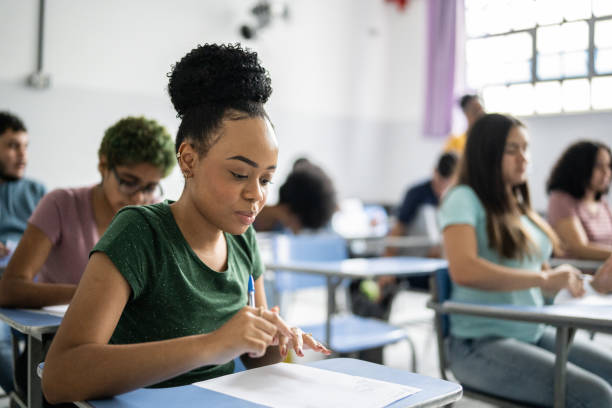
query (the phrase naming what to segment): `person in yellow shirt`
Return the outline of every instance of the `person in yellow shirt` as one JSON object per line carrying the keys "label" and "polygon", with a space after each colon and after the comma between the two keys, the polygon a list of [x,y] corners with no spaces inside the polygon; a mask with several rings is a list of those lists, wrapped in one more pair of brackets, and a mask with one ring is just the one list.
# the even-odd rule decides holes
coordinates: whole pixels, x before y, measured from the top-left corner
{"label": "person in yellow shirt", "polygon": [[467,120],[468,127],[464,133],[458,135],[454,134],[449,135],[444,147],[444,152],[448,152],[453,151],[459,154],[462,154],[466,141],[468,132],[476,121],[478,119],[485,114],[485,112],[478,95],[472,94],[466,94],[460,99],[459,104]]}

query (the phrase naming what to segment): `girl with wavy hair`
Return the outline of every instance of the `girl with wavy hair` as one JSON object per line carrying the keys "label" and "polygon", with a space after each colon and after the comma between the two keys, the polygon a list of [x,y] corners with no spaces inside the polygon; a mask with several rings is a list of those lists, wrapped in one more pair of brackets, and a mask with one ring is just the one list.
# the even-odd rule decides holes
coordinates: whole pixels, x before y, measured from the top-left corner
{"label": "girl with wavy hair", "polygon": [[609,147],[599,142],[583,140],[573,144],[565,150],[554,166],[547,184],[547,190],[549,194],[548,211],[548,219],[563,242],[570,256],[578,258],[602,260],[612,256],[612,213],[606,200],[612,179],[612,153]]}

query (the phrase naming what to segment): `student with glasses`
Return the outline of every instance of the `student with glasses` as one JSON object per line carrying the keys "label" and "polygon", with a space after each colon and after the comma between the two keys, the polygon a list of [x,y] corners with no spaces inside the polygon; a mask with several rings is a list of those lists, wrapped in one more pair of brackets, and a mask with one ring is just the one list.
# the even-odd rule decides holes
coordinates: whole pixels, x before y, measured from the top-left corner
{"label": "student with glasses", "polygon": [[116,213],[124,206],[150,204],[160,201],[162,193],[159,181],[169,174],[175,164],[172,138],[166,129],[153,120],[140,117],[128,117],[118,121],[106,131],[100,146],[98,169],[102,178],[100,183],[88,187],[57,189],[44,196],[32,215],[22,238],[0,282],[0,306],[37,308],[45,306],[69,303],[88,261],[90,251],[104,233]]}

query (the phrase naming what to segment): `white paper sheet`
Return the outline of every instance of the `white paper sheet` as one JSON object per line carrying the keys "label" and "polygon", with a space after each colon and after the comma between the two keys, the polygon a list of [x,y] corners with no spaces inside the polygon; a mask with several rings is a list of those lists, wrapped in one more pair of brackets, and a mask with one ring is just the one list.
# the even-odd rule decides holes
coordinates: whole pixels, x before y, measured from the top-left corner
{"label": "white paper sheet", "polygon": [[573,297],[567,289],[561,290],[555,297],[554,304],[565,304],[588,305],[607,305],[612,306],[612,294],[605,295],[594,290],[590,283],[593,278],[590,276],[585,276],[584,283],[585,295],[578,298]]}
{"label": "white paper sheet", "polygon": [[10,251],[9,252],[5,257],[0,258],[0,268],[4,268],[8,265],[10,258],[11,260],[12,255],[18,244],[18,242],[16,241],[8,240],[5,244],[6,248]]}
{"label": "white paper sheet", "polygon": [[417,388],[356,376],[331,371],[298,364],[279,363],[273,365],[249,370],[197,383],[194,385],[270,407],[318,408],[323,407],[338,407],[361,408],[383,407],[421,390]]}
{"label": "white paper sheet", "polygon": [[59,317],[63,317],[69,305],[65,304],[66,305],[46,306],[40,309],[25,309],[23,310],[27,310],[31,312],[54,315]]}
{"label": "white paper sheet", "polygon": [[47,306],[42,308],[45,312],[61,317],[63,317],[65,314],[69,305],[67,304],[63,304],[65,305]]}

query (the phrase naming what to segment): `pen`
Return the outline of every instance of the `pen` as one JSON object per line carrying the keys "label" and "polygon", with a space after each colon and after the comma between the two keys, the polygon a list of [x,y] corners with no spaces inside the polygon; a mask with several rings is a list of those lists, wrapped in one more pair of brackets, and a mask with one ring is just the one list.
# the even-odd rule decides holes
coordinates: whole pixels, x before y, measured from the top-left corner
{"label": "pen", "polygon": [[249,275],[248,288],[248,301],[247,305],[253,307],[255,307],[255,294],[254,281],[252,275]]}

